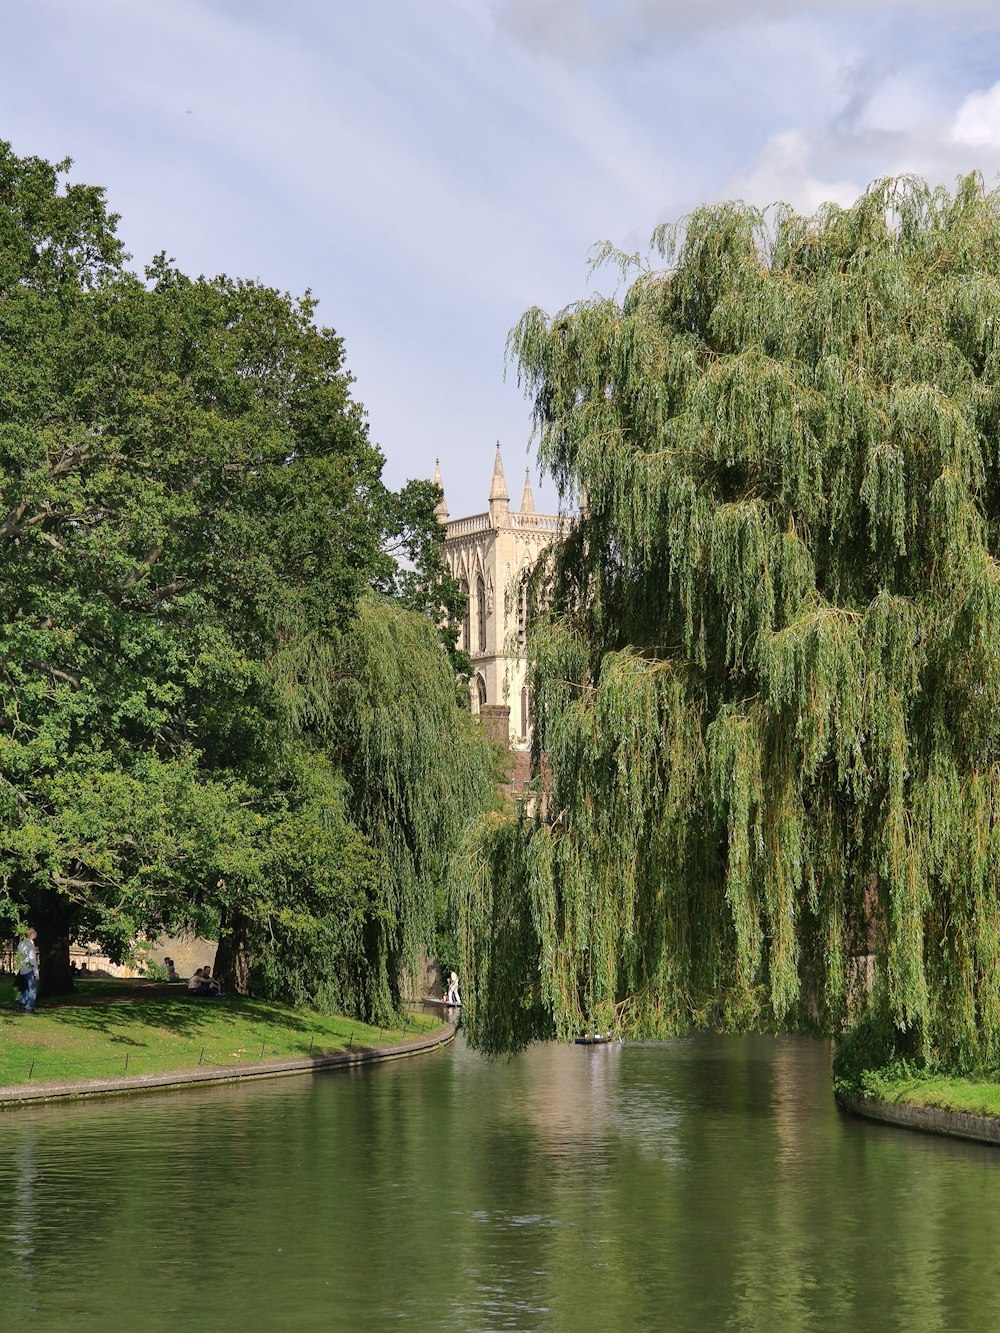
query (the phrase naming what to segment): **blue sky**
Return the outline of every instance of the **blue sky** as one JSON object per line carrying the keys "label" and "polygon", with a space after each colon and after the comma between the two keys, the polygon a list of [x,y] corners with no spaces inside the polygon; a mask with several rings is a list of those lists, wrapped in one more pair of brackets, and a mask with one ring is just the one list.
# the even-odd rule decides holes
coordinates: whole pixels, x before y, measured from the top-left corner
{"label": "blue sky", "polygon": [[[985,0],[530,0],[36,0],[19,6],[7,0],[0,53],[0,134],[22,154],[74,158],[73,178],[105,186],[137,266],[164,248],[188,272],[250,276],[298,294],[309,287],[320,300],[319,318],[339,331],[391,483],[431,473],[438,454],[453,517],[485,508],[495,439],[501,440],[513,500],[531,456],[529,410],[503,360],[507,332],[528,306],[552,311],[613,283],[610,275],[589,276],[587,250],[604,238],[627,250],[643,248],[656,223],[677,220],[698,203],[739,196],[763,205],[781,198],[809,212],[831,197],[846,204],[877,176],[915,170],[938,184],[976,168],[993,184],[1000,169],[1000,4]],[[554,494],[534,473],[539,507]]]}

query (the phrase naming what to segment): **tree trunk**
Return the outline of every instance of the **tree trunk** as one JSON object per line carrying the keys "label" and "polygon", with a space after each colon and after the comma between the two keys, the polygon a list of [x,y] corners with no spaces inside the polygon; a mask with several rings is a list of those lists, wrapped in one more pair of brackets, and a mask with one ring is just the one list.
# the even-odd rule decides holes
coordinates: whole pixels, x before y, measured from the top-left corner
{"label": "tree trunk", "polygon": [[36,947],[39,957],[39,999],[71,994],[76,990],[70,968],[70,933],[74,907],[61,895],[53,890],[38,894],[30,923],[37,929]]}
{"label": "tree trunk", "polygon": [[215,977],[220,981],[226,991],[246,995],[250,994],[250,960],[248,940],[249,919],[240,912],[224,912],[220,926],[220,935],[213,969]]}

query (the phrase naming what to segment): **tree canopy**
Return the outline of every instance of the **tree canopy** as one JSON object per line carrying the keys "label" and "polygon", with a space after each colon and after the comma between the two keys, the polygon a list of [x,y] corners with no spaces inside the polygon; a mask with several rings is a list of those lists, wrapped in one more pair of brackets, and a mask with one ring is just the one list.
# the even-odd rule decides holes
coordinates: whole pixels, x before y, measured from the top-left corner
{"label": "tree canopy", "polygon": [[[242,982],[258,964],[261,985],[294,993],[373,1015],[398,1003],[398,970],[429,932],[446,840],[491,786],[492,758],[455,707],[454,676],[432,623],[400,603],[435,613],[451,594],[440,558],[435,488],[417,482],[395,496],[381,484],[382,459],[352,392],[340,337],[314,322],[315,302],[228,277],[190,279],[162,255],[140,277],[129,269],[101,190],[65,183],[67,165],[20,157],[0,143],[0,918],[38,923],[48,984],[67,978],[69,937],[93,937],[119,956],[139,934],[190,923],[222,932],[225,956]],[[414,725],[400,711],[367,731],[362,721],[390,703],[371,693],[401,687],[388,665],[390,650],[410,653],[410,706],[424,711],[420,743],[406,747]],[[441,788],[428,762],[435,745],[458,750],[468,781]],[[394,780],[369,770],[375,753],[396,764]],[[422,782],[445,801],[433,824]],[[411,563],[400,571],[394,543]]]}
{"label": "tree canopy", "polygon": [[476,886],[464,896],[468,1019],[482,1044],[497,1047],[590,1024],[638,1034],[677,1032],[693,1024],[814,1027],[827,1032],[870,1021],[956,1068],[1000,1064],[1000,336],[1000,195],[970,176],[952,193],[910,178],[876,183],[849,209],[828,205],[809,218],[781,206],[764,214],[740,203],[707,208],[655,233],[651,262],[617,255],[626,282],[620,297],[595,296],[553,316],[527,311],[511,340],[534,409],[542,457],[568,502],[581,498],[581,519],[546,571],[549,608],[533,625],[535,744],[551,759],[552,791],[547,818],[490,820],[468,853]]}

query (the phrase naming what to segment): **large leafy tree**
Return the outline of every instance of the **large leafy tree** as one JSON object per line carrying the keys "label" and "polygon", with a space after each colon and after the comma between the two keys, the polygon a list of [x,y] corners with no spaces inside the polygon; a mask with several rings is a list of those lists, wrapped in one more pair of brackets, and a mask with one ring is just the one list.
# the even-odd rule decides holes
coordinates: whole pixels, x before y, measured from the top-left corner
{"label": "large leafy tree", "polygon": [[[392,497],[380,482],[382,461],[351,391],[340,338],[313,323],[314,302],[228,278],[190,280],[161,256],[141,280],[128,270],[100,189],[65,185],[61,166],[18,157],[0,144],[0,875],[0,908],[12,922],[30,915],[41,930],[44,982],[54,990],[68,984],[68,945],[72,935],[94,937],[121,954],[138,933],[193,920],[222,933],[222,970],[247,985],[255,952],[263,985],[301,996],[384,1013],[399,994],[393,972],[415,936],[409,917],[391,931],[373,927],[395,908],[420,914],[415,896],[382,875],[394,833],[347,784],[352,710],[335,704],[358,673],[354,636],[359,606],[372,587],[400,591],[390,542],[400,539],[414,566],[410,591],[434,595],[433,488]],[[429,625],[430,641],[407,630],[415,671],[451,673]]]}
{"label": "large leafy tree", "polygon": [[815,1026],[830,1032],[864,1021],[957,1068],[1000,1062],[1000,355],[1000,197],[970,177],[952,194],[910,179],[877,183],[849,209],[829,205],[810,218],[781,207],[767,217],[740,204],[705,209],[653,238],[665,268],[621,258],[629,281],[621,299],[592,298],[551,318],[529,310],[512,342],[534,404],[543,458],[569,497],[584,498],[582,519],[549,568],[551,607],[534,631],[536,743],[551,756],[552,790],[548,821],[491,823],[473,854],[481,884],[465,903],[474,1029],[488,1046],[589,1022],[657,1034],[700,1023]]}

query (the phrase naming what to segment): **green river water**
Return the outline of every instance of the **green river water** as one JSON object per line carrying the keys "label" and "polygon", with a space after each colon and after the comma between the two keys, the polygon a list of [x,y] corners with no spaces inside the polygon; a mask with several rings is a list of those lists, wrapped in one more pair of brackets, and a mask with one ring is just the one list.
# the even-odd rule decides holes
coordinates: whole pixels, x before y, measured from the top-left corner
{"label": "green river water", "polygon": [[598,1048],[540,1046],[512,1060],[487,1062],[457,1044],[436,1053],[357,1072],[0,1113],[0,1330],[390,1330],[778,1330],[1000,1330],[1000,1151],[866,1124],[840,1116],[831,1098],[828,1047],[798,1039],[699,1037],[657,1044]]}

